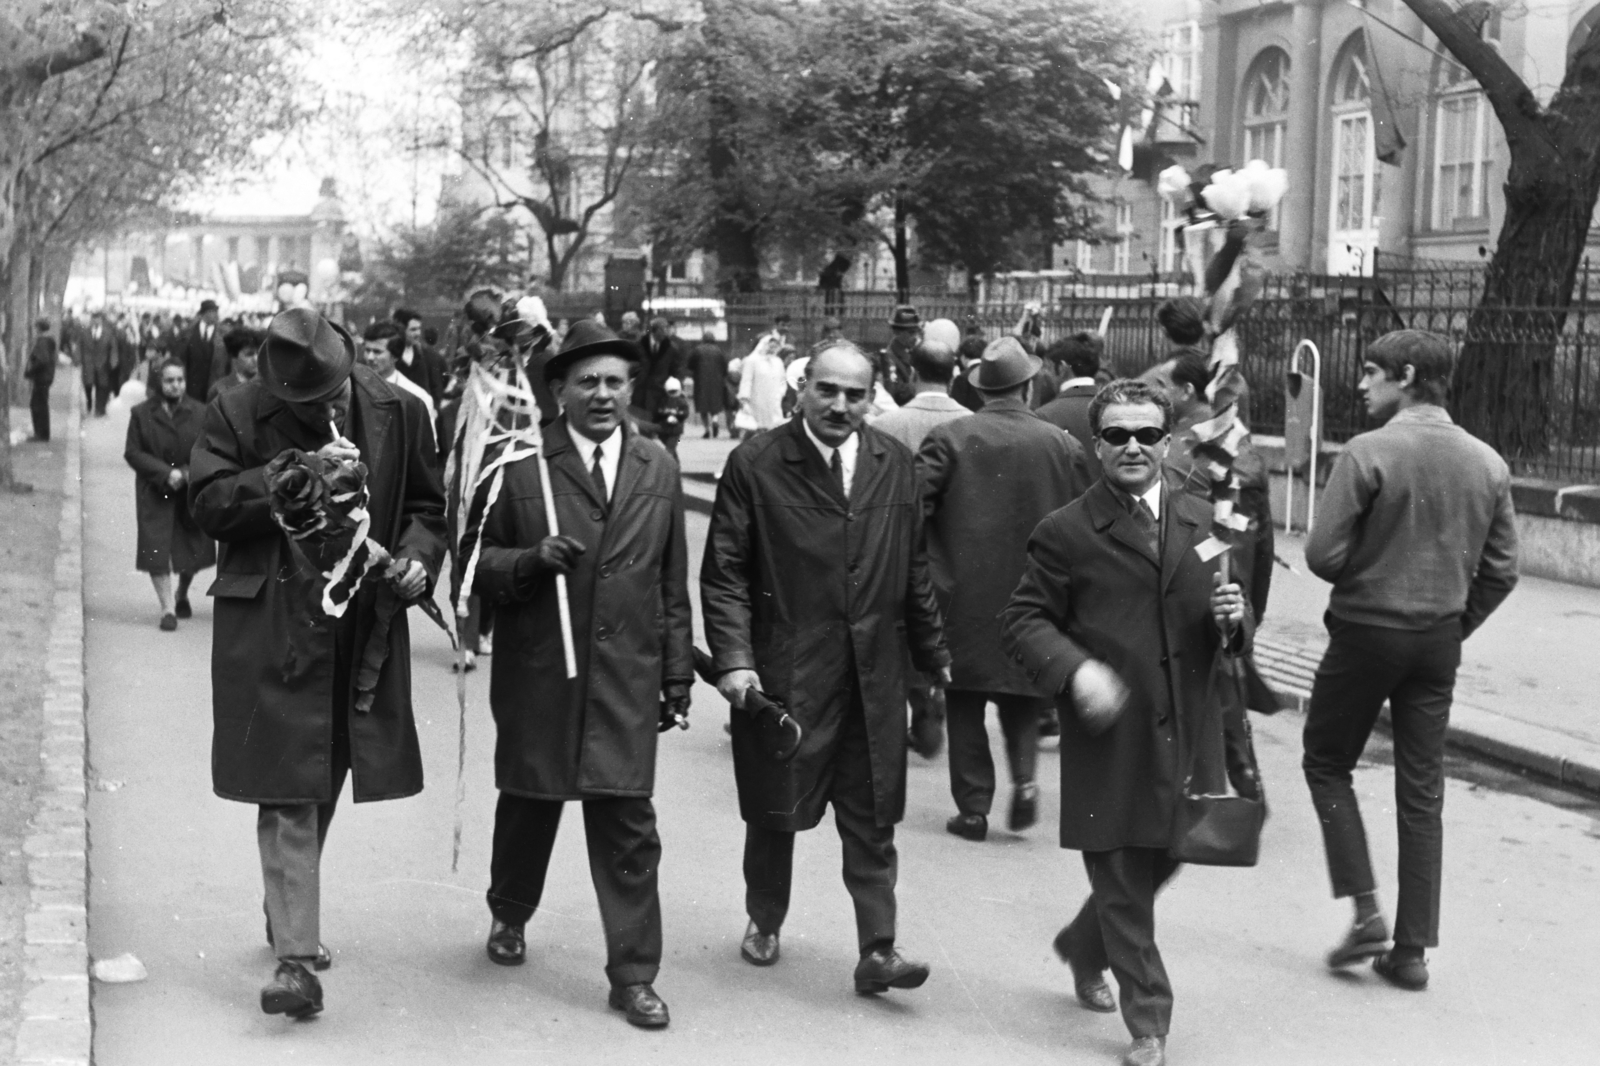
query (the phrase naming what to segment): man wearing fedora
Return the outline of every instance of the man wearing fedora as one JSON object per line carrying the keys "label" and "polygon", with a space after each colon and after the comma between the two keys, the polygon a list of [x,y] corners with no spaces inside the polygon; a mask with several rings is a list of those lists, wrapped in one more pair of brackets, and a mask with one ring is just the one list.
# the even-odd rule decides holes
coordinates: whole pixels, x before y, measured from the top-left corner
{"label": "man wearing fedora", "polygon": [[422,791],[422,764],[411,704],[409,637],[404,610],[393,617],[372,706],[362,714],[353,712],[354,675],[375,625],[380,589],[364,584],[340,619],[328,618],[319,606],[323,583],[272,517],[263,467],[289,448],[366,464],[371,536],[403,566],[391,580],[393,593],[409,604],[429,595],[445,553],[445,500],[427,450],[431,440],[422,403],[387,386],[356,360],[356,344],[347,332],[308,307],[278,313],[267,329],[256,378],[218,395],[209,408],[190,462],[190,502],[198,525],[221,545],[217,578],[208,591],[215,599],[212,657],[214,791],[224,798],[258,805],[257,836],[265,889],[266,933],[280,964],[261,996],[262,1010],[299,1019],[318,1013],[323,1005],[321,984],[309,969],[325,970],[332,962],[320,939],[320,854],[347,773],[355,802],[402,798]]}
{"label": "man wearing fedora", "polygon": [[1091,483],[1082,445],[1029,410],[1025,397],[1042,361],[1010,336],[991,342],[968,378],[986,402],[980,412],[936,426],[922,443],[916,459],[925,517],[930,571],[940,604],[952,658],[952,682],[946,694],[950,784],[957,812],[946,825],[949,832],[975,842],[985,839],[996,782],[985,723],[986,704],[997,706],[1013,788],[1007,828],[1016,833],[1033,825],[1037,818],[1036,764],[1040,715],[1048,709],[1053,693],[1043,691],[1001,647],[996,621],[1023,573],[1029,536],[1044,517],[1081,495]]}
{"label": "man wearing fedora", "polygon": [[912,458],[901,443],[863,424],[875,378],[869,357],[849,341],[838,341],[811,357],[794,419],[744,442],[731,454],[718,487],[701,570],[702,606],[719,692],[738,710],[752,688],[781,703],[805,731],[798,752],[788,762],[776,762],[761,743],[753,715],[737,713],[732,718],[734,770],[746,835],[743,864],[748,922],[740,953],[751,965],[768,966],[778,961],[780,930],[789,909],[795,833],[816,827],[831,802],[843,850],[843,878],[854,903],[860,959],[853,980],[861,995],[921,986],[930,968],[903,958],[895,947],[897,857],[893,830],[904,814],[906,782],[906,661],[947,683],[949,659],[927,570]]}
{"label": "man wearing fedora", "polygon": [[[611,1006],[640,1028],[668,1025],[668,1009],[653,989],[663,950],[657,878],[661,851],[652,801],[658,732],[686,720],[693,670],[684,509],[677,468],[662,445],[637,434],[626,418],[631,378],[642,360],[638,347],[595,322],[580,319],[542,369],[564,413],[544,427],[542,440],[558,529],[546,523],[545,482],[532,456],[506,465],[503,489],[485,519],[474,589],[495,605],[496,643],[489,698],[497,729],[495,764],[498,798],[487,901],[493,919],[486,952],[498,965],[522,965],[526,955],[524,927],[539,905],[564,802],[581,801],[591,870],[606,940]],[[576,659],[576,677],[566,676],[556,576],[566,575]]]}
{"label": "man wearing fedora", "polygon": [[218,326],[219,308],[214,300],[206,299],[201,302],[198,313],[191,328],[179,340],[175,356],[185,364],[186,389],[189,395],[202,403],[206,403],[212,381],[224,377],[229,371],[227,352]]}
{"label": "man wearing fedora", "polygon": [[906,405],[916,393],[912,380],[912,354],[921,340],[923,323],[916,308],[910,305],[901,305],[896,307],[890,319],[891,340],[879,355],[877,370],[886,389],[898,405]]}

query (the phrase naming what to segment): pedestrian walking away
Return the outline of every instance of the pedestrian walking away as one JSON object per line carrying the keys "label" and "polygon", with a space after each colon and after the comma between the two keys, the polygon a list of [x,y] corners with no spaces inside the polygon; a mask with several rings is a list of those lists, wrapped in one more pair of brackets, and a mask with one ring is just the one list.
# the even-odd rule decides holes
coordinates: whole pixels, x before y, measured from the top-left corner
{"label": "pedestrian walking away", "polygon": [[[926,437],[935,427],[970,413],[964,406],[951,399],[948,394],[957,365],[956,352],[947,335],[939,340],[928,335],[913,349],[911,357],[911,381],[915,392],[905,405],[884,413],[870,423],[874,428],[897,439],[915,455]],[[907,701],[910,707],[909,746],[924,758],[933,758],[943,746],[945,725],[945,692],[933,680],[912,669],[908,674]],[[929,325],[929,334],[944,333],[944,327],[959,340],[954,324],[943,319]]]}
{"label": "pedestrian walking away", "polygon": [[[495,607],[499,651],[493,660],[489,698],[496,725],[495,772],[499,791],[487,901],[492,919],[486,951],[493,962],[520,966],[526,957],[525,926],[539,906],[564,802],[582,802],[589,860],[607,946],[608,1003],[636,1027],[659,1028],[669,1024],[668,1008],[653,989],[663,952],[658,880],[661,850],[653,802],[658,732],[687,720],[693,665],[684,504],[676,465],[660,443],[641,437],[627,422],[630,377],[642,363],[638,347],[588,320],[575,323],[543,370],[565,413],[542,431],[548,483],[535,456],[506,465],[503,489],[485,519],[474,588]],[[571,679],[565,666],[557,585],[558,574],[567,578],[577,670]],[[547,520],[547,493],[554,498],[555,529]]]}
{"label": "pedestrian walking away", "polygon": [[1065,369],[1067,377],[1059,386],[1056,397],[1038,409],[1039,416],[1070,434],[1084,449],[1090,475],[1094,479],[1100,478],[1101,470],[1087,416],[1088,408],[1102,384],[1095,377],[1100,371],[1104,342],[1098,335],[1080,331],[1068,338],[1049,353]]}
{"label": "pedestrian walking away", "polygon": [[1043,518],[1080,496],[1091,484],[1081,445],[1028,409],[1026,395],[1041,359],[1025,352],[1015,337],[993,342],[969,378],[986,400],[983,410],[939,425],[928,434],[915,458],[924,507],[930,572],[939,601],[952,658],[951,683],[946,695],[950,785],[957,812],[946,825],[950,833],[975,841],[985,839],[996,782],[985,723],[986,705],[994,702],[999,713],[1013,790],[1006,827],[1015,832],[1030,828],[1037,819],[1038,788],[1035,780],[1040,716],[1055,694],[1042,691],[1001,648],[996,620],[1022,575],[1029,536]]}
{"label": "pedestrian walking away", "polygon": [[51,325],[48,319],[40,318],[36,324],[36,337],[30,349],[23,377],[31,383],[30,398],[30,410],[34,441],[49,442],[51,435],[49,401],[49,392],[54,380],[57,365],[58,347],[55,339],[50,334]]}
{"label": "pedestrian walking away", "polygon": [[[157,389],[130,413],[124,456],[136,473],[137,569],[150,575],[160,607],[160,628],[165,631],[176,630],[178,621],[193,615],[188,593],[194,574],[217,563],[216,543],[197,525],[188,498],[191,452],[202,431],[205,407],[186,392],[184,364],[171,358],[160,366]],[[173,587],[173,574],[177,575],[176,593]]]}
{"label": "pedestrian walking away", "polygon": [[[190,498],[199,526],[222,543],[218,574],[208,593],[215,598],[212,651],[213,789],[222,798],[258,805],[257,840],[263,873],[267,939],[280,963],[260,996],[263,1011],[302,1019],[323,1010],[323,988],[313,972],[332,964],[320,934],[320,858],[347,773],[355,803],[409,797],[423,788],[422,763],[410,695],[410,638],[403,609],[392,613],[386,636],[373,639],[381,602],[412,604],[430,594],[445,553],[445,499],[429,453],[430,432],[422,402],[387,386],[357,361],[354,338],[310,308],[294,308],[278,314],[269,325],[256,379],[223,393],[206,409],[203,433],[192,454]],[[391,581],[361,584],[341,617],[328,617],[322,609],[324,579],[274,517],[265,475],[267,464],[290,449],[365,466],[371,538],[396,560]],[[358,710],[354,685],[373,655],[381,665]]]}
{"label": "pedestrian walking away", "polygon": [[728,413],[727,353],[716,343],[713,332],[705,329],[700,343],[691,350],[689,363],[694,389],[694,409],[701,419],[704,437],[716,438],[719,430],[718,421]]}
{"label": "pedestrian walking away", "polygon": [[[1509,468],[1495,451],[1455,424],[1444,407],[1456,359],[1453,342],[1437,334],[1406,329],[1385,335],[1368,347],[1359,386],[1369,415],[1382,426],[1351,439],[1333,467],[1305,552],[1311,571],[1333,585],[1325,619],[1331,639],[1315,675],[1304,731],[1304,772],[1321,825],[1334,897],[1354,899],[1353,927],[1327,957],[1330,968],[1343,968],[1372,957],[1377,974],[1401,988],[1420,990],[1429,982],[1425,951],[1439,943],[1443,836],[1444,746],[1462,642],[1479,628],[1517,584],[1517,545]],[[1397,902],[1391,950],[1352,777],[1384,701],[1391,709],[1399,851]]]}
{"label": "pedestrian walking away", "polygon": [[1024,574],[1000,619],[1002,645],[1030,680],[1057,697],[1061,721],[1061,847],[1081,851],[1092,890],[1077,915],[1055,938],[1055,951],[1070,968],[1077,998],[1087,1009],[1110,1013],[1118,1008],[1103,975],[1108,967],[1117,979],[1122,1017],[1133,1039],[1123,1061],[1130,1066],[1161,1066],[1170,1025],[1174,994],[1154,936],[1154,898],[1175,873],[1176,815],[1183,793],[1212,794],[1225,788],[1221,726],[1203,731],[1212,706],[1214,662],[1226,639],[1233,652],[1248,649],[1252,627],[1239,586],[1221,583],[1218,558],[1203,559],[1195,550],[1210,534],[1211,506],[1163,481],[1162,462],[1174,420],[1165,395],[1145,383],[1118,379],[1099,391],[1089,413],[1104,474],[1090,490],[1040,523],[1029,540]]}
{"label": "pedestrian walking away", "polygon": [[[906,781],[905,662],[947,683],[949,658],[926,564],[912,456],[899,442],[862,424],[872,395],[873,366],[860,348],[842,340],[811,357],[796,418],[739,446],[729,458],[714,502],[701,571],[702,603],[718,689],[731,705],[735,776],[746,833],[744,865],[748,922],[740,954],[758,967],[778,961],[780,932],[789,909],[795,832],[814,828],[831,802],[842,844],[844,882],[854,902],[860,960],[853,977],[858,994],[917,988],[928,978],[929,967],[902,958],[896,946],[896,825],[904,815]],[[751,714],[738,713],[752,689],[783,705],[805,731],[798,753],[781,764],[768,755]]]}

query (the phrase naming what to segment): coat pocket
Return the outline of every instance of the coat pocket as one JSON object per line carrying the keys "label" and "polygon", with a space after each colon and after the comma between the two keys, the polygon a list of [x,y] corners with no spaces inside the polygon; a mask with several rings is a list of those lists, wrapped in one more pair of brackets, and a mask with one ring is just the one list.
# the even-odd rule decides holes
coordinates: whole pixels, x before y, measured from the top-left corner
{"label": "coat pocket", "polygon": [[266,581],[266,574],[231,573],[219,572],[212,584],[207,591],[208,595],[220,598],[256,599]]}

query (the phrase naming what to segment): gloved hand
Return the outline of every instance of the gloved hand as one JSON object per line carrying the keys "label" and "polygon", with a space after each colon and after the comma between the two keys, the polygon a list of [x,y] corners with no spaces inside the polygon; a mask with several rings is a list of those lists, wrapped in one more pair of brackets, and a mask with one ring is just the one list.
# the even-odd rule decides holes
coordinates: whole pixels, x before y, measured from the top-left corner
{"label": "gloved hand", "polygon": [[586,549],[582,543],[571,537],[563,535],[545,537],[535,546],[525,550],[524,558],[529,560],[530,569],[534,572],[550,571],[564,574],[572,572]]}
{"label": "gloved hand", "polygon": [[687,730],[689,728],[688,713],[690,706],[690,685],[682,682],[669,682],[663,686],[658,732],[664,732],[672,728],[677,727]]}

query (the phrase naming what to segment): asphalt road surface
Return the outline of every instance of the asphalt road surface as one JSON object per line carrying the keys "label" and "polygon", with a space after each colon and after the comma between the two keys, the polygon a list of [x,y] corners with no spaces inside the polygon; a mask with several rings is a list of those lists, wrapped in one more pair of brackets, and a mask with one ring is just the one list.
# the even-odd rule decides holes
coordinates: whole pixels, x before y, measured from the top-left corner
{"label": "asphalt road surface", "polygon": [[[149,968],[144,983],[94,986],[95,1060],[101,1066],[414,1063],[1114,1063],[1128,1041],[1120,1018],[1080,1010],[1049,941],[1087,891],[1079,856],[1055,847],[1058,759],[1041,757],[1042,823],[1022,836],[994,830],[987,844],[961,842],[942,830],[951,809],[944,761],[912,759],[907,817],[900,829],[900,947],[934,969],[923,990],[863,999],[853,994],[854,928],[831,819],[799,840],[794,901],[778,966],[760,971],[742,962],[741,833],[721,704],[707,685],[696,686],[692,730],[663,738],[658,783],[666,953],[657,987],[673,1012],[668,1031],[638,1032],[605,1006],[604,949],[576,810],[558,839],[544,908],[528,926],[529,964],[504,970],[485,959],[485,891],[494,799],[486,669],[470,676],[463,847],[459,872],[450,871],[458,717],[446,639],[413,611],[414,691],[429,787],[415,798],[340,809],[324,860],[324,936],[336,963],[323,977],[328,1010],[308,1023],[262,1015],[256,998],[274,963],[263,940],[254,808],[214,797],[208,780],[210,601],[196,594],[196,617],[171,634],[158,632],[155,596],[134,564],[133,475],[121,459],[125,412],[85,424],[86,575],[90,754],[90,948],[96,959],[132,952]],[[1330,897],[1318,834],[1299,766],[1299,718],[1257,719],[1257,738],[1272,806],[1258,869],[1186,869],[1158,902],[1158,936],[1177,994],[1169,1057],[1175,1065],[1592,1062],[1600,1041],[1600,920],[1596,916],[1600,831],[1587,804],[1555,804],[1481,775],[1452,779],[1447,800],[1443,946],[1432,953],[1433,985],[1421,995],[1393,990],[1366,971],[1331,976],[1320,962],[1349,917]],[[1390,769],[1375,761],[1357,774],[1383,886],[1394,885]],[[706,520],[690,515],[691,558],[698,564]]]}

